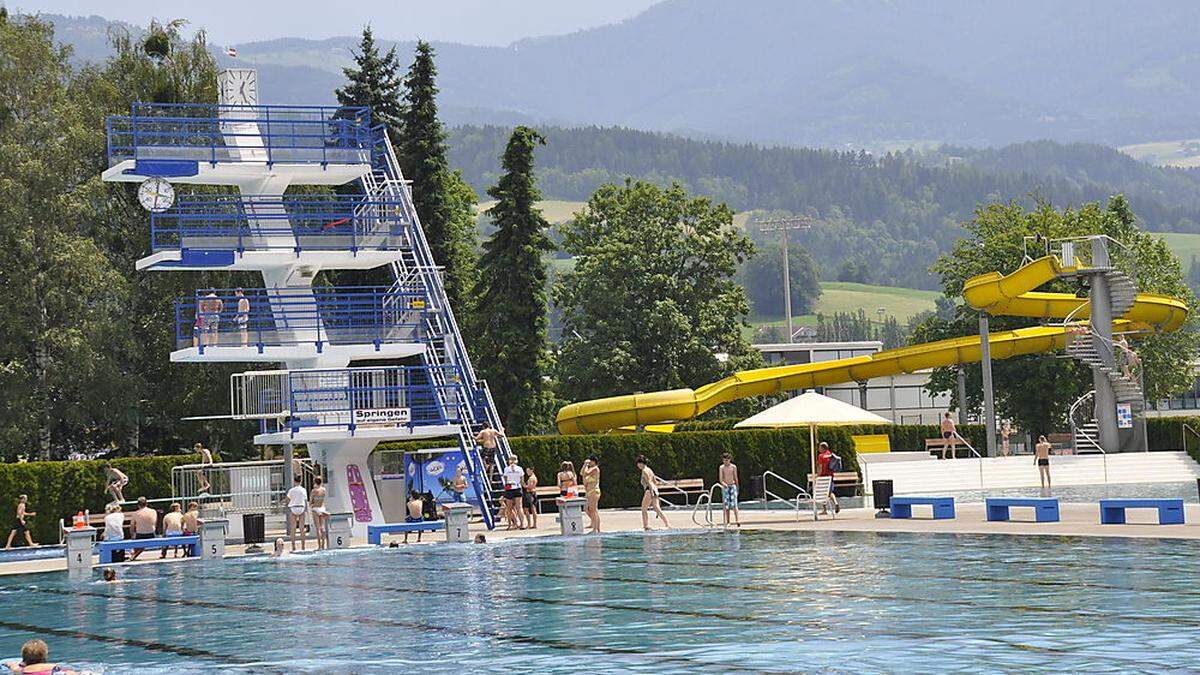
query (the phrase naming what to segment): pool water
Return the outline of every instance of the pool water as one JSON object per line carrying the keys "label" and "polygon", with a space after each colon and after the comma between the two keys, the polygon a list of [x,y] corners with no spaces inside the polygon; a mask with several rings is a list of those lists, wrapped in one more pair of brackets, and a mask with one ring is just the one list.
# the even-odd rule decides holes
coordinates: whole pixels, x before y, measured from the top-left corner
{"label": "pool water", "polygon": [[328,553],[271,560],[261,558],[123,568],[123,584],[71,583],[62,573],[0,579],[0,648],[6,657],[32,636],[48,639],[54,659],[106,672],[400,672],[503,671],[708,672],[1105,671],[1184,669],[1200,664],[1200,592],[1193,579],[1200,557],[1194,542],[1143,539],[808,532],[705,532],[472,545],[442,544]]}

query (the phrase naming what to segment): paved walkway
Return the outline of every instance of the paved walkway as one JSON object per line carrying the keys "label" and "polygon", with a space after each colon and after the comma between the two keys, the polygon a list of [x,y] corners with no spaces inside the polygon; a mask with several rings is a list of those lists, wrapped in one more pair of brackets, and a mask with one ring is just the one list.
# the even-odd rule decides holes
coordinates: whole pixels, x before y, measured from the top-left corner
{"label": "paved walkway", "polygon": [[[1061,503],[1061,523],[1034,523],[1032,509],[1012,509],[1013,520],[1009,522],[986,522],[982,503],[956,504],[956,518],[951,520],[932,520],[922,515],[927,511],[921,507],[914,507],[917,518],[900,520],[877,519],[873,509],[845,509],[835,517],[825,516],[814,522],[810,511],[802,511],[798,520],[794,512],[742,510],[742,530],[889,532],[1121,537],[1200,539],[1200,504],[1185,505],[1187,525],[1157,525],[1157,511],[1150,509],[1129,510],[1127,525],[1100,525],[1098,503]],[[541,515],[537,530],[497,530],[489,532],[480,525],[473,526],[473,532],[484,533],[489,542],[508,539],[556,536],[560,534],[556,513]],[[606,532],[642,532],[640,510],[606,510],[601,513],[602,529]],[[0,575],[23,574],[66,570],[65,558],[0,563]],[[687,530],[701,529],[692,519],[692,510],[679,510],[666,512],[672,529]],[[426,533],[420,544],[410,535],[411,545],[437,544],[445,540],[443,533]],[[134,564],[173,564],[197,560],[168,558],[163,560],[154,555]],[[244,556],[244,545],[227,546],[227,556]],[[652,527],[656,530],[665,529],[652,515]],[[713,512],[719,527],[721,522],[720,510]],[[308,543],[311,551],[316,540],[310,539]]]}

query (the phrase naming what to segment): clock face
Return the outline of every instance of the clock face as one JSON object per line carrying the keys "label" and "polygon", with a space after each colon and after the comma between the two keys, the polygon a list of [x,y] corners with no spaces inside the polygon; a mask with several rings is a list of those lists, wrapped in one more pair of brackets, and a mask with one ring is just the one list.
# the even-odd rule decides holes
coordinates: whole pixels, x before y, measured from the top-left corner
{"label": "clock face", "polygon": [[149,211],[157,213],[167,210],[173,203],[175,195],[172,185],[165,179],[158,177],[151,177],[142,182],[138,189],[138,199],[142,206]]}
{"label": "clock face", "polygon": [[256,71],[252,69],[229,69],[221,72],[219,76],[220,92],[220,103],[227,105],[258,105],[257,80]]}

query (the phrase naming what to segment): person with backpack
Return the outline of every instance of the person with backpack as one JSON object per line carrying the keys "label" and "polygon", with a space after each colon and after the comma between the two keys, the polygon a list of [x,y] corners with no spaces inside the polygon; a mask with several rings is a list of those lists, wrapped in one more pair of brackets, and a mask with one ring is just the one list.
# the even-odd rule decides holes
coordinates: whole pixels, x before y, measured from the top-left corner
{"label": "person with backpack", "polygon": [[[818,477],[823,477],[828,476],[832,482],[834,476],[842,467],[842,460],[837,454],[833,453],[826,442],[821,442],[818,447],[817,465],[818,469]],[[840,512],[840,505],[838,501],[834,490],[831,483],[828,501],[833,505],[835,514]],[[828,503],[822,505],[822,513],[828,513]]]}

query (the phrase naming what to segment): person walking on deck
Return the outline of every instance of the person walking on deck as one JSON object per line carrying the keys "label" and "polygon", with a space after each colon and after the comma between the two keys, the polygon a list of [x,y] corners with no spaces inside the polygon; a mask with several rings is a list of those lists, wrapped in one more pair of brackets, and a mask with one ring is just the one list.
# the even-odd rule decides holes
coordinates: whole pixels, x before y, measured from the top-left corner
{"label": "person walking on deck", "polygon": [[26,522],[26,518],[36,516],[36,512],[27,511],[28,496],[23,494],[19,495],[15,510],[15,515],[13,527],[10,531],[5,548],[10,550],[14,539],[18,534],[22,535],[27,545],[31,547],[37,546],[33,541]]}
{"label": "person walking on deck", "polygon": [[731,453],[725,452],[722,456],[722,463],[717,471],[722,491],[724,523],[726,527],[730,524],[730,512],[734,514],[736,525],[740,528],[740,510],[738,504],[739,479],[737,466],[733,463]]}
{"label": "person walking on deck", "polygon": [[[956,457],[957,443],[957,434],[956,425],[951,416],[950,412],[946,411],[940,425],[943,440],[942,459],[946,459]],[[946,455],[949,451],[949,457]]]}
{"label": "person walking on deck", "polygon": [[1051,487],[1050,478],[1050,453],[1052,446],[1045,435],[1040,435],[1037,443],[1035,447],[1035,464],[1038,468],[1041,485],[1042,490],[1047,490]]}
{"label": "person walking on deck", "polygon": [[635,461],[635,466],[639,469],[640,483],[643,488],[643,494],[641,504],[641,511],[644,530],[651,530],[649,523],[649,511],[653,510],[662,521],[665,527],[670,528],[669,523],[659,504],[659,480],[650,467],[644,455],[639,455]]}
{"label": "person walking on deck", "polygon": [[832,503],[835,514],[840,512],[840,504],[834,491],[832,482],[835,475],[841,468],[841,458],[832,452],[827,442],[822,441],[818,446],[817,466],[818,472],[818,477],[829,477],[831,482],[827,502],[821,505],[823,514],[828,513],[828,505]]}

